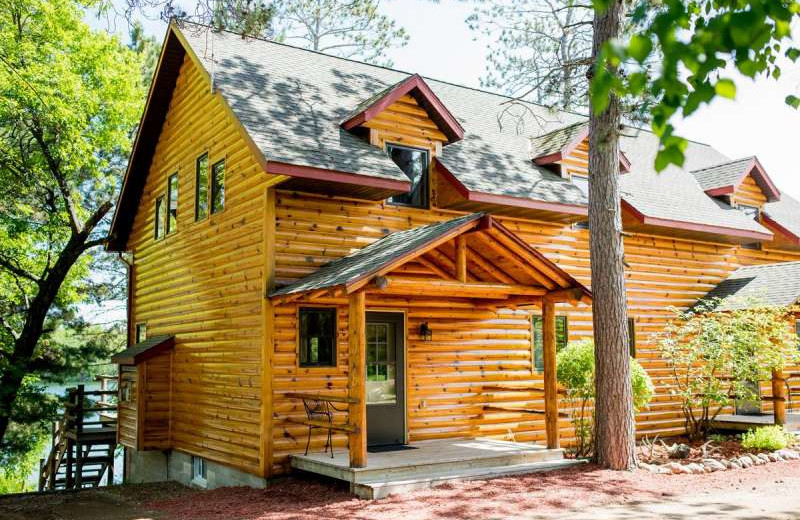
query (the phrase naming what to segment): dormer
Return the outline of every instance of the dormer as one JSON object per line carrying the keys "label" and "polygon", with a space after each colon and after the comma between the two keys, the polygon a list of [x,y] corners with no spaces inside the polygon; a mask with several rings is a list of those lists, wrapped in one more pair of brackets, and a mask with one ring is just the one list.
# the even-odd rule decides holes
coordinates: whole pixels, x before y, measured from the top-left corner
{"label": "dormer", "polygon": [[780,200],[780,193],[756,157],[746,157],[694,171],[692,173],[702,188],[709,196],[728,202],[731,206],[739,208],[754,219],[758,220],[767,202],[774,202]]}
{"label": "dormer", "polygon": [[[589,123],[584,121],[575,123],[540,135],[531,139],[531,150],[532,160],[538,165],[550,168],[575,184],[588,196],[588,190],[589,130]],[[624,173],[630,170],[630,162],[621,150],[619,154],[620,171]]]}

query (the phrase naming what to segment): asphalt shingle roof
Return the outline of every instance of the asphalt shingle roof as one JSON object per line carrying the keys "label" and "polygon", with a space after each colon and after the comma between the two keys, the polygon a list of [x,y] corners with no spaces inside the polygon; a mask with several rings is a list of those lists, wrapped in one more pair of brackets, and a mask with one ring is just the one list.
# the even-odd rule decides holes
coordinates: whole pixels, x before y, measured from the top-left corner
{"label": "asphalt shingle roof", "polygon": [[731,161],[727,161],[713,166],[692,171],[693,174],[702,188],[707,191],[712,189],[729,186],[736,185],[746,173],[746,168],[753,163],[754,157],[751,156]]}
{"label": "asphalt shingle roof", "polygon": [[566,146],[578,138],[588,125],[587,121],[582,121],[536,136],[531,139],[531,154],[533,158],[547,156],[559,152]]}
{"label": "asphalt shingle roof", "polygon": [[800,237],[800,202],[783,192],[779,201],[766,203],[764,207],[764,212],[768,217],[793,234],[797,237]]}
{"label": "asphalt shingle roof", "polygon": [[430,243],[465,224],[472,222],[482,217],[484,213],[475,213],[450,220],[392,233],[353,253],[323,266],[313,273],[290,285],[278,289],[270,293],[270,297],[328,288],[343,285],[380,270],[408,254]]}
{"label": "asphalt shingle roof", "polygon": [[714,310],[732,310],[746,307],[750,304],[755,303],[773,306],[785,306],[792,305],[800,299],[800,262],[787,262],[784,263],[742,267],[721,282],[705,296],[703,300],[710,300],[716,298],[732,298],[718,305]]}
{"label": "asphalt shingle roof", "polygon": [[[384,152],[339,127],[357,109],[411,74],[282,45],[225,32],[212,34],[204,27],[186,24],[182,32],[193,51],[214,78],[214,82],[265,157],[270,160],[405,181],[406,177]],[[589,202],[579,188],[556,173],[535,164],[531,159],[554,147],[588,120],[585,116],[527,103],[510,104],[508,97],[426,78],[426,82],[466,131],[463,139],[446,146],[438,159],[469,191],[581,206]],[[659,174],[652,169],[659,140],[649,131],[630,129],[621,139],[621,148],[631,163],[631,170],[622,176],[623,197],[641,213],[656,218],[769,233],[766,229],[746,216],[707,197],[692,172],[730,161],[708,145],[690,142],[685,152],[686,158],[684,168],[670,167]]]}
{"label": "asphalt shingle roof", "polygon": [[111,357],[111,362],[117,364],[136,364],[161,351],[164,349],[169,348],[174,344],[175,337],[170,335],[157,335],[147,338],[146,340],[131,346]]}

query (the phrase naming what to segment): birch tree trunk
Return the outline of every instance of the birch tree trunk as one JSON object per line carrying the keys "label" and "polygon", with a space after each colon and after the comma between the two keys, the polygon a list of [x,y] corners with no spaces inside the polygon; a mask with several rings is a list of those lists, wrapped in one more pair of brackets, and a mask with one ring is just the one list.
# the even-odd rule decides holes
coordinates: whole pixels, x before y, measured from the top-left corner
{"label": "birch tree trunk", "polygon": [[[589,211],[590,234],[591,280],[593,295],[593,319],[596,365],[596,386],[595,458],[598,465],[617,470],[627,470],[635,465],[634,426],[628,340],[623,242],[619,184],[619,145],[620,105],[618,97],[612,95],[607,109],[598,115],[591,113],[590,124],[589,164],[590,178]],[[620,27],[621,1],[612,0],[605,12],[595,12],[593,46],[593,56],[595,60],[605,43],[619,35]]]}

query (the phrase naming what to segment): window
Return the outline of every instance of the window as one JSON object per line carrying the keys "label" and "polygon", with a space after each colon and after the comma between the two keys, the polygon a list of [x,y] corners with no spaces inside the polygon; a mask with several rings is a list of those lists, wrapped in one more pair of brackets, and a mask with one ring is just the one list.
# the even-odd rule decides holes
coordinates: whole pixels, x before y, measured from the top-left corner
{"label": "window", "polygon": [[196,456],[192,456],[192,479],[195,483],[204,484],[207,482],[206,462],[204,458]]}
{"label": "window", "polygon": [[634,319],[629,317],[628,320],[629,347],[629,353],[632,358],[636,358],[636,341],[635,324]]}
{"label": "window", "polygon": [[154,234],[155,240],[164,237],[165,216],[165,212],[164,195],[157,197],[155,204],[154,219],[155,217],[154,228]]}
{"label": "window", "polygon": [[395,337],[396,331],[394,323],[373,322],[366,325],[366,386],[367,404],[393,404],[397,403],[396,388],[396,346]]}
{"label": "window", "polygon": [[299,363],[301,367],[326,366],[336,366],[336,308],[300,308],[299,313]]}
{"label": "window", "polygon": [[393,161],[397,164],[410,180],[412,186],[410,192],[396,195],[388,199],[390,203],[424,208],[428,207],[428,176],[429,154],[427,150],[388,144],[387,151]]}
{"label": "window", "polygon": [[166,233],[169,234],[177,230],[177,218],[178,196],[178,174],[174,173],[168,178],[167,199],[167,210]]}
{"label": "window", "polygon": [[213,165],[212,169],[211,188],[211,213],[213,214],[221,211],[224,209],[225,197],[225,161],[221,160]]}
{"label": "window", "polygon": [[147,323],[138,323],[135,328],[135,343],[140,343],[147,340]]}
{"label": "window", "polygon": [[760,212],[759,207],[742,204],[737,204],[737,208],[744,213],[749,217],[755,220],[759,220]]}
{"label": "window", "polygon": [[132,388],[133,382],[125,380],[120,383],[119,392],[119,403],[130,403],[132,400]]}
{"label": "window", "polygon": [[208,213],[208,154],[206,153],[199,157],[196,162],[196,178],[195,201],[195,220],[199,221],[207,217]]}
{"label": "window", "polygon": [[797,339],[798,341],[798,348],[800,351],[800,320],[796,320],[795,326]]}
{"label": "window", "polygon": [[[541,372],[544,370],[543,347],[543,323],[542,316],[538,315],[532,317],[532,327],[533,355],[534,367],[537,372]],[[566,316],[556,316],[556,347],[558,351],[567,345],[568,339],[568,328]]]}

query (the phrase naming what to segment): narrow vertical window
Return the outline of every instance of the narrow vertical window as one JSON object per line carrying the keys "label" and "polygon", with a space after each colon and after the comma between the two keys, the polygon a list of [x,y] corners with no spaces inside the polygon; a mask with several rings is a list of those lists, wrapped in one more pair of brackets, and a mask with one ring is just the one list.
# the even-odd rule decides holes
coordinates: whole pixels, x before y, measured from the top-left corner
{"label": "narrow vertical window", "polygon": [[[534,369],[538,372],[542,373],[544,369],[543,350],[543,321],[541,315],[532,316],[532,335],[533,359]],[[568,329],[566,316],[556,316],[556,346],[557,350],[564,348],[568,342]]]}
{"label": "narrow vertical window", "polygon": [[336,308],[299,308],[299,363],[300,367],[313,366],[336,366]]}
{"label": "narrow vertical window", "polygon": [[387,144],[387,151],[389,155],[405,174],[411,183],[411,190],[407,193],[398,194],[388,199],[390,203],[422,208],[428,208],[428,182],[429,152],[426,150]]}
{"label": "narrow vertical window", "polygon": [[146,323],[138,323],[135,328],[135,343],[139,343],[145,341],[147,338],[147,327]]}
{"label": "narrow vertical window", "polygon": [[634,319],[629,317],[628,320],[629,347],[629,353],[632,358],[636,358],[636,341],[635,324]]}
{"label": "narrow vertical window", "polygon": [[212,169],[211,188],[211,214],[222,211],[224,209],[225,199],[225,161],[221,160],[213,165]]}
{"label": "narrow vertical window", "polygon": [[199,221],[207,217],[208,213],[208,154],[206,153],[199,157],[196,162],[196,178],[195,201],[195,220]]}
{"label": "narrow vertical window", "polygon": [[154,219],[155,219],[154,226],[154,231],[155,239],[158,239],[164,236],[165,217],[165,213],[164,195],[157,197],[155,204]]}
{"label": "narrow vertical window", "polygon": [[178,174],[176,173],[168,177],[167,204],[167,212],[166,233],[169,234],[177,230],[177,218],[178,196]]}
{"label": "narrow vertical window", "polygon": [[798,348],[800,351],[800,320],[796,320],[795,325],[797,340]]}

